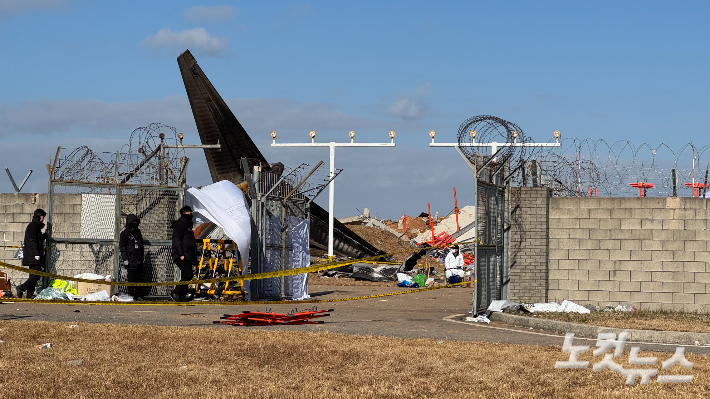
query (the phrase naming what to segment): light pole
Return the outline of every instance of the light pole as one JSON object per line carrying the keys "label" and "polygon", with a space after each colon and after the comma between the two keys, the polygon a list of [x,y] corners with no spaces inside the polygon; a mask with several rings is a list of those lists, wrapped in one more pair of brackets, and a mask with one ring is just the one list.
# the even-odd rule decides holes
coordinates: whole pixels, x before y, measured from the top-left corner
{"label": "light pole", "polygon": [[[310,131],[309,135],[311,139],[311,143],[275,143],[277,134],[274,130],[271,134],[272,140],[271,147],[329,147],[329,169],[330,173],[329,178],[333,178],[335,171],[334,160],[335,162],[335,147],[395,147],[394,139],[395,135],[395,131],[390,131],[389,136],[392,142],[386,143],[354,143],[355,132],[351,130],[348,134],[351,140],[349,143],[338,143],[334,142],[324,143],[315,143],[314,139],[316,135],[315,131]],[[331,180],[329,187],[329,209],[328,256],[331,260],[333,257],[333,248],[334,214],[333,210],[334,206],[334,180]]]}
{"label": "light pole", "polygon": [[[496,142],[484,143],[474,142],[477,133],[474,129],[469,133],[472,139],[472,143],[436,143],[435,138],[436,132],[433,130],[428,133],[431,139],[430,147],[454,147],[473,171],[474,179],[474,194],[477,198],[477,166],[469,160],[461,150],[462,147],[487,147],[491,148],[491,153],[494,158],[500,147],[560,147],[559,139],[561,134],[558,130],[553,133],[556,143],[517,143],[518,133],[515,131],[511,132],[513,139],[513,143],[500,143]],[[480,275],[479,271],[480,263],[478,259],[478,244],[479,240],[475,240],[474,245],[475,272],[476,280]],[[474,202],[474,219],[473,223],[474,237],[478,239],[477,222],[477,199]],[[473,301],[473,314],[477,314],[477,296],[478,284],[474,282]]]}

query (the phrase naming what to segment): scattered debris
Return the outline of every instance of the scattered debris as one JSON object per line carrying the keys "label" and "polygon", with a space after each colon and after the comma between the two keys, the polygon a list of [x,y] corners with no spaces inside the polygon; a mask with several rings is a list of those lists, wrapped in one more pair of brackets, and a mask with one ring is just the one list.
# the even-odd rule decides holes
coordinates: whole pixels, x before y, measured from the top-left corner
{"label": "scattered debris", "polygon": [[52,344],[50,343],[44,343],[46,344],[39,345],[35,345],[35,348],[39,350],[48,349],[52,347]]}
{"label": "scattered debris", "polygon": [[67,363],[68,365],[73,366],[79,366],[83,365],[83,360],[81,359],[77,359],[75,360],[69,360]]}
{"label": "scattered debris", "polygon": [[91,293],[84,296],[81,300],[86,301],[110,301],[111,298],[107,292],[107,291],[103,290],[102,291]]}
{"label": "scattered debris", "polygon": [[476,317],[466,317],[465,321],[476,322],[480,322],[488,324],[490,324],[490,320],[484,315],[480,315]]}
{"label": "scattered debris", "polygon": [[80,327],[77,325],[71,325],[68,327],[74,329]]}
{"label": "scattered debris", "polygon": [[363,263],[356,263],[352,265],[353,267],[352,278],[374,281],[395,281],[395,275],[399,269],[399,265],[381,265],[377,266]]}
{"label": "scattered debris", "polygon": [[41,300],[69,300],[69,296],[61,290],[56,288],[49,287],[42,290],[34,299]]}
{"label": "scattered debris", "polygon": [[631,305],[629,304],[621,304],[614,307],[614,311],[619,312],[633,313],[637,313],[637,309]]}
{"label": "scattered debris", "polygon": [[519,306],[522,304],[508,300],[496,300],[492,301],[487,310],[493,312],[501,312],[505,310],[506,308]]}
{"label": "scattered debris", "polygon": [[111,296],[111,301],[118,302],[132,302],[134,301],[134,297],[128,294],[124,293],[120,293],[115,295]]}
{"label": "scattered debris", "polygon": [[[450,235],[455,235],[457,232],[457,227],[456,214],[452,212],[449,216],[438,222],[434,227],[434,235],[438,235],[444,232]],[[459,209],[458,219],[459,231],[467,230],[465,228],[473,223],[474,220],[475,206],[466,206]],[[430,240],[432,235],[430,228],[427,231],[423,232],[415,238],[416,243],[421,243]],[[457,241],[465,241],[473,237],[473,229],[471,229],[466,231],[467,234],[460,235],[459,237],[456,237]]]}
{"label": "scattered debris", "polygon": [[402,283],[406,282],[410,283],[414,283],[413,277],[405,273],[396,273],[396,275],[398,283]]}

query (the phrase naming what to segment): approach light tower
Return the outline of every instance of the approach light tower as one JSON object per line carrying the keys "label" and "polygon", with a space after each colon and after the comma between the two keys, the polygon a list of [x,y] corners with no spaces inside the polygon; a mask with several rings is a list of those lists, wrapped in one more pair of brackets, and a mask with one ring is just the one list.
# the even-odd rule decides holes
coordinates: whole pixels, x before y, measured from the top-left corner
{"label": "approach light tower", "polygon": [[[497,154],[502,147],[560,147],[559,141],[561,134],[559,130],[554,131],[553,135],[555,139],[555,143],[517,143],[518,131],[511,131],[510,133],[513,139],[513,143],[503,143],[493,142],[487,143],[475,142],[475,138],[478,132],[472,129],[469,133],[472,139],[472,143],[436,143],[435,138],[436,132],[433,130],[428,133],[431,139],[430,147],[454,147],[473,171],[474,177],[474,193],[477,193],[478,170],[476,165],[469,160],[461,150],[461,147],[487,147],[491,148],[491,160],[495,160]],[[480,262],[478,262],[478,239],[474,243],[475,272],[476,280],[480,275]],[[474,202],[474,219],[473,223],[474,237],[478,238],[477,223],[478,210],[477,201],[477,194]],[[477,299],[478,281],[474,284],[473,299],[473,307],[472,311],[474,315],[477,314]]]}
{"label": "approach light tower", "polygon": [[[316,131],[310,131],[309,135],[311,139],[311,143],[276,143],[277,132],[271,132],[272,142],[271,147],[329,147],[330,152],[329,167],[330,174],[329,177],[333,179],[335,172],[335,168],[334,164],[335,158],[335,147],[395,147],[394,139],[395,135],[395,131],[390,131],[388,134],[391,140],[389,143],[354,143],[355,132],[351,130],[348,134],[351,141],[348,143],[338,143],[334,142],[324,143],[315,143]],[[329,187],[329,209],[328,207],[329,216],[328,256],[330,260],[333,258],[333,247],[334,215],[333,211],[334,205],[334,180],[331,180]]]}

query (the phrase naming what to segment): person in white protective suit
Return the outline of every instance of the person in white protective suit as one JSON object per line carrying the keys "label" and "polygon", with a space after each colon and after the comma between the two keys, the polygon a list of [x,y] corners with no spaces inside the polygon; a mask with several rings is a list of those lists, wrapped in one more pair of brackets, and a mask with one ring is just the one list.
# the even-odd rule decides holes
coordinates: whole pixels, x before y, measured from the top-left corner
{"label": "person in white protective suit", "polygon": [[460,252],[458,246],[453,246],[451,251],[447,255],[445,259],[445,276],[449,284],[454,284],[462,281],[464,276],[464,260],[463,256]]}

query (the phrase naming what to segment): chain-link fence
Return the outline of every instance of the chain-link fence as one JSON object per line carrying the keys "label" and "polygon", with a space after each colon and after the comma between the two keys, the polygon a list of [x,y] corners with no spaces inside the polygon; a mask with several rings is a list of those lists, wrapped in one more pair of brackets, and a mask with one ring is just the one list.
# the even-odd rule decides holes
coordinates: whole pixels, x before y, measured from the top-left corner
{"label": "chain-link fence", "polygon": [[[59,182],[51,182],[48,203],[49,214],[47,220],[50,226],[51,239],[49,243],[49,272],[71,276],[83,273],[92,273],[104,275],[113,275],[116,281],[126,281],[126,269],[120,264],[119,234],[124,229],[127,215],[134,214],[141,219],[141,230],[144,240],[145,254],[142,281],[169,281],[178,277],[171,258],[171,222],[177,219],[179,206],[182,202],[183,189],[178,187],[136,187],[112,184],[87,184]],[[170,287],[145,287],[141,295],[167,295]]]}
{"label": "chain-link fence", "polygon": [[[152,124],[135,130],[123,151],[107,155],[97,154],[87,147],[80,147],[61,157],[57,156],[50,170],[47,218],[49,241],[48,271],[62,275],[73,276],[83,273],[93,273],[114,276],[115,281],[126,281],[127,273],[120,261],[119,235],[125,227],[126,216],[134,213],[141,221],[140,227],[144,240],[145,256],[141,279],[147,282],[178,280],[180,276],[171,259],[171,246],[172,222],[178,218],[179,207],[183,204],[185,173],[188,162],[182,149],[168,146],[177,144],[181,137],[174,128],[160,124]],[[140,295],[166,295],[170,287],[163,286],[142,288]]]}

